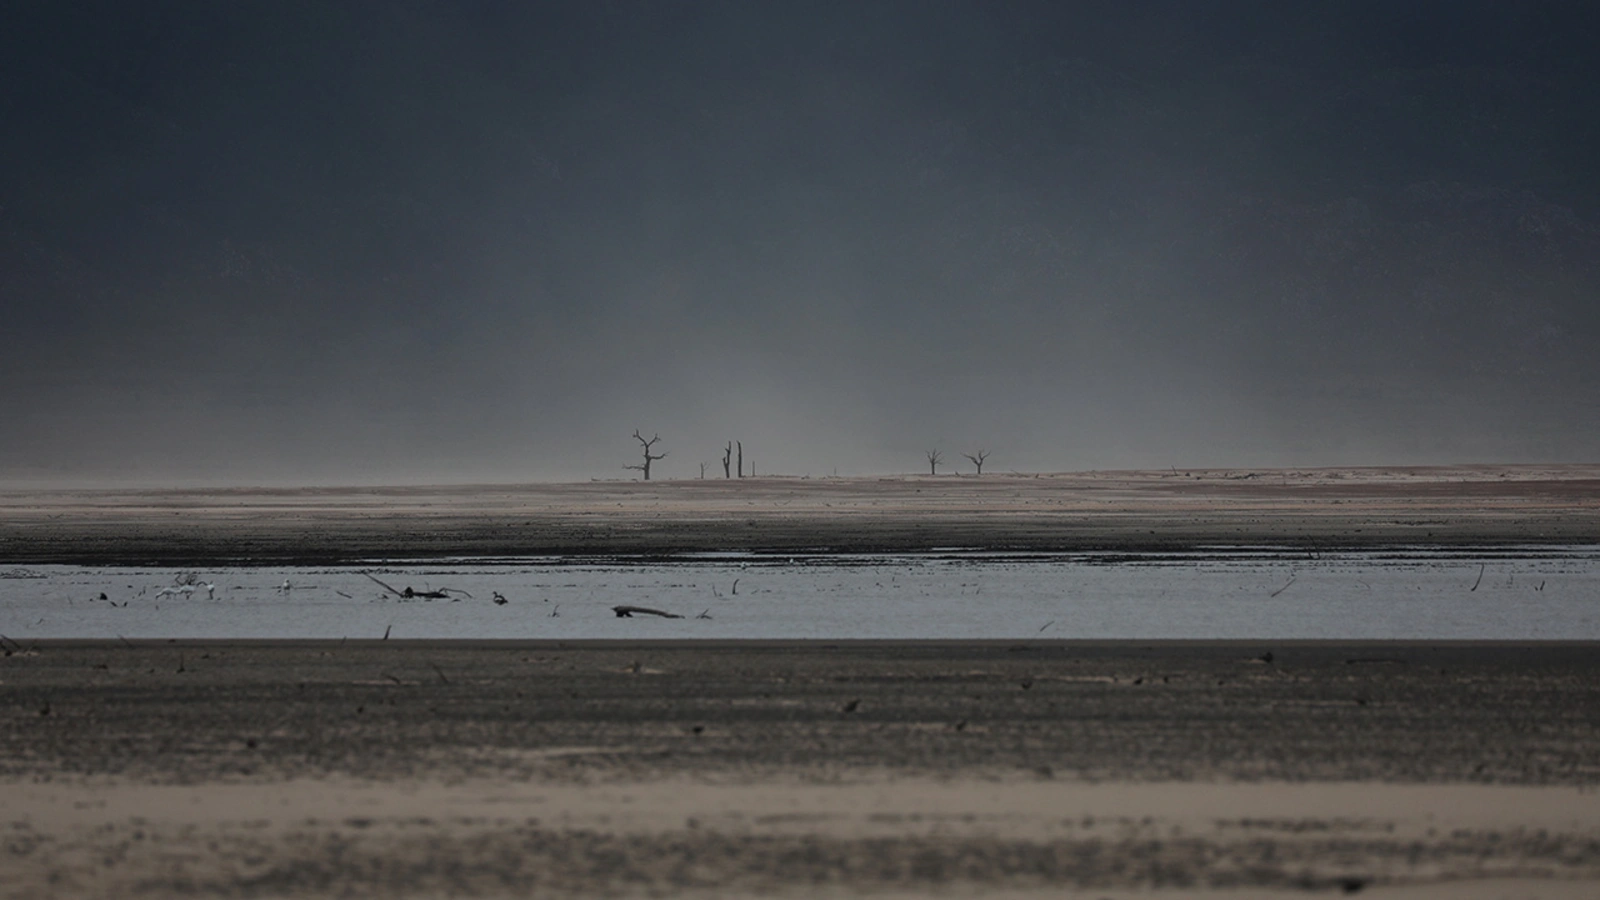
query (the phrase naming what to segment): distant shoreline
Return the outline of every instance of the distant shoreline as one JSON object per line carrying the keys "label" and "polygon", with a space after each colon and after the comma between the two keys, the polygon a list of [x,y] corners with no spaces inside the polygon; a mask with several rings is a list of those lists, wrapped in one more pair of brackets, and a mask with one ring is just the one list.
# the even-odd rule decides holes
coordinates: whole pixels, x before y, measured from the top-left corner
{"label": "distant shoreline", "polygon": [[419,487],[0,490],[0,564],[249,565],[336,564],[368,559],[431,559],[462,556],[663,555],[715,551],[784,552],[922,552],[943,548],[1027,552],[1167,551],[1219,545],[1256,544],[1302,549],[1501,544],[1585,544],[1600,541],[1600,465],[1560,465],[1166,470],[1019,475],[713,479]]}

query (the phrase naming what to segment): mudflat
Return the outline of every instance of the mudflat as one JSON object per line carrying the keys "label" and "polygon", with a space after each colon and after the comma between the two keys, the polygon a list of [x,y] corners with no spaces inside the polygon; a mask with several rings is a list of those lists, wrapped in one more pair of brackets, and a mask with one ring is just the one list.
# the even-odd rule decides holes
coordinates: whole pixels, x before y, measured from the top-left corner
{"label": "mudflat", "polygon": [[1593,897],[1600,889],[1600,650],[1591,644],[1123,642],[926,643],[180,642],[60,642],[8,647],[0,666],[0,895],[9,897],[592,896],[1190,896]]}
{"label": "mudflat", "polygon": [[795,478],[371,488],[124,490],[0,490],[0,560],[15,563],[149,564],[334,563],[355,559],[566,554],[658,554],[718,550],[917,551],[943,547],[1042,551],[1172,549],[1219,543],[1256,543],[1300,547],[1364,547],[1390,544],[1585,543],[1600,540],[1600,465],[1552,465],[1089,472],[1046,475],[991,474],[980,477]]}

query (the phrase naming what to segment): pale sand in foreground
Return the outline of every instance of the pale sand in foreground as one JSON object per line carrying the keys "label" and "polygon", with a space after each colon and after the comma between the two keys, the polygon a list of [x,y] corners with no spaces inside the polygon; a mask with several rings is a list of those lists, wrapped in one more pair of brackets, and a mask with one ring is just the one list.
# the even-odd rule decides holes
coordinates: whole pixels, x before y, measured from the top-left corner
{"label": "pale sand in foreground", "polygon": [[0,897],[907,897],[1364,896],[1414,898],[1600,897],[1600,653],[1593,644],[1232,642],[722,643],[58,641],[12,651],[0,665]]}
{"label": "pale sand in foreground", "polygon": [[[77,896],[130,896],[160,884],[210,894],[227,891],[259,896],[318,894],[441,894],[660,893],[699,896],[923,896],[932,894],[1031,897],[1218,893],[1261,898],[1359,892],[1376,897],[1594,897],[1600,890],[1600,794],[1579,788],[1468,785],[1076,783],[959,778],[928,780],[859,773],[832,784],[721,784],[677,779],[586,787],[501,781],[373,783],[321,780],[197,786],[12,784],[5,789],[9,841],[38,843],[36,851],[12,860],[0,882],[23,888],[18,897],[47,884]],[[1255,885],[1272,871],[1291,883],[1265,888]],[[95,865],[100,855],[116,856],[121,865]],[[921,884],[915,894],[903,893],[905,881]]]}

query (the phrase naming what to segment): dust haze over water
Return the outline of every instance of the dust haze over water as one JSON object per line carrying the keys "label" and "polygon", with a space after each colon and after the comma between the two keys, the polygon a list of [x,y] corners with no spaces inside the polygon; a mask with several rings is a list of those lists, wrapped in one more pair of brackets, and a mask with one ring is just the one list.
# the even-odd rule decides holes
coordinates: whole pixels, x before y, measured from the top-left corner
{"label": "dust haze over water", "polygon": [[15,3],[0,14],[0,421],[0,481],[329,483],[624,477],[637,456],[632,430],[662,436],[657,478],[719,474],[722,442],[738,438],[761,473],[828,475],[925,471],[923,451],[991,451],[991,471],[1131,467],[1592,460],[1600,433],[1600,136],[1597,14],[1583,3],[791,3],[176,3]]}

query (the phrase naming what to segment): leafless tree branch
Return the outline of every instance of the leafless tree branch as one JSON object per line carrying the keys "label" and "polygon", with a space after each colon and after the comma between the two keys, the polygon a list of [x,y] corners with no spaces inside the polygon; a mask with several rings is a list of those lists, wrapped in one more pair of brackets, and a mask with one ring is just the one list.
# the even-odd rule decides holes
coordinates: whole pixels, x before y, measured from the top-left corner
{"label": "leafless tree branch", "polygon": [[981,450],[974,454],[963,454],[963,456],[973,462],[977,470],[977,474],[981,476],[983,466],[984,462],[989,455],[988,451]]}
{"label": "leafless tree branch", "polygon": [[625,469],[642,471],[643,480],[650,480],[651,465],[654,461],[666,458],[668,454],[664,452],[658,455],[650,453],[652,446],[660,440],[659,435],[655,435],[649,440],[644,439],[637,429],[632,436],[642,444],[643,464],[624,466]]}

